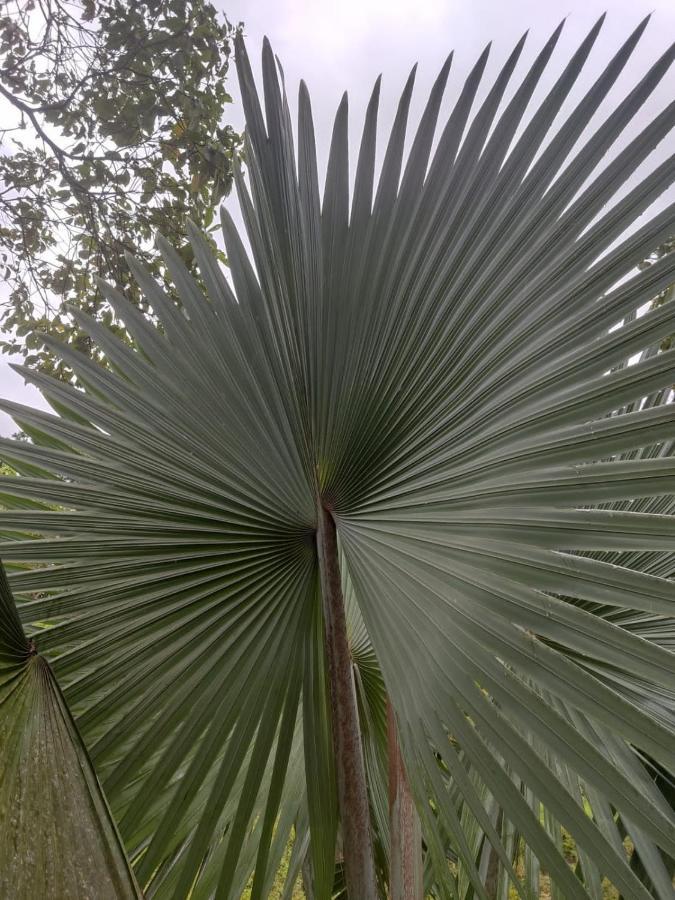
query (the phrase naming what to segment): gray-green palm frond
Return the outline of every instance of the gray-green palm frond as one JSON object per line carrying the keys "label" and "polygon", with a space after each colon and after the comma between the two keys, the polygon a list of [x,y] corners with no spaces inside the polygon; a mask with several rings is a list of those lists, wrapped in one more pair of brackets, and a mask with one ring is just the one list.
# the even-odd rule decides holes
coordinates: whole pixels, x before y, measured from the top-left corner
{"label": "gray-green palm frond", "polygon": [[[675,597],[668,567],[617,566],[607,554],[673,553],[675,532],[670,503],[612,509],[614,501],[670,496],[675,487],[673,456],[631,451],[675,439],[675,408],[640,401],[671,384],[675,371],[673,351],[651,353],[630,367],[619,364],[675,330],[672,303],[633,318],[634,312],[675,279],[675,253],[639,272],[636,265],[673,230],[673,207],[629,230],[675,176],[672,157],[611,203],[675,122],[673,102],[603,168],[596,169],[671,66],[670,49],[597,128],[591,122],[640,39],[643,22],[552,133],[601,28],[598,22],[536,108],[530,102],[559,37],[558,28],[507,98],[524,41],[520,41],[476,109],[487,50],[467,78],[434,149],[434,135],[451,60],[438,77],[406,157],[404,147],[414,72],[405,86],[378,177],[375,172],[378,82],[369,105],[350,194],[346,97],[337,111],[323,193],[319,186],[309,95],[301,84],[296,145],[280,74],[268,43],[263,52],[264,103],[257,94],[244,46],[238,42],[237,63],[246,115],[249,183],[236,179],[251,257],[226,212],[222,217],[232,288],[196,231],[191,236],[204,292],[165,241],[162,248],[181,308],[131,259],[130,265],[160,326],[154,328],[111,286],[105,294],[136,343],[132,350],[97,323],[74,311],[111,365],[105,371],[67,346],[53,347],[76,373],[81,390],[26,370],[60,415],[2,404],[32,430],[34,444],[3,441],[0,452],[22,475],[1,482],[14,507],[1,515],[1,556],[16,564],[39,561],[49,566],[11,571],[22,623],[52,622],[33,639],[49,659],[102,784],[143,891],[151,897],[238,897],[253,871],[252,897],[264,897],[290,835],[309,832],[314,887],[319,900],[330,895],[338,825],[315,536],[319,503],[335,521],[358,613],[352,624],[365,675],[361,700],[374,822],[385,818],[379,778],[384,685],[395,710],[403,754],[423,825],[429,886],[439,897],[486,896],[483,871],[490,844],[500,864],[502,897],[509,879],[523,898],[534,880],[513,871],[514,836],[526,842],[529,865],[547,869],[562,898],[597,898],[602,875],[633,900],[672,897],[663,854],[675,856],[675,817],[649,765],[673,772],[675,720],[641,685],[670,698],[675,688],[673,645],[598,610],[671,621]],[[617,818],[640,849],[652,887],[629,866]],[[581,852],[578,875],[565,863],[558,837],[564,826]],[[57,505],[59,510],[22,508],[16,497]]]}

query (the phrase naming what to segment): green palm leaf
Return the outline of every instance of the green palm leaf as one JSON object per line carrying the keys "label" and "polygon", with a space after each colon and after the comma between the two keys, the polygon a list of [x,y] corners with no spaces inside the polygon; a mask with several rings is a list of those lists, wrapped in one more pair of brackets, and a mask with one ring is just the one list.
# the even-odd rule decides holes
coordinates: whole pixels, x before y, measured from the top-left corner
{"label": "green palm leaf", "polygon": [[[672,773],[675,748],[672,555],[675,535],[670,499],[675,490],[673,455],[638,451],[675,439],[674,406],[642,401],[673,383],[673,351],[646,352],[633,366],[622,362],[674,331],[671,305],[632,315],[675,278],[675,253],[635,275],[636,266],[673,228],[673,207],[630,229],[675,175],[672,157],[612,202],[675,122],[673,102],[604,167],[597,167],[668,70],[675,52],[668,51],[594,132],[590,124],[640,39],[643,22],[552,134],[552,128],[601,30],[597,23],[536,109],[530,102],[558,40],[559,28],[512,91],[521,40],[475,110],[488,51],[472,69],[434,149],[435,127],[451,61],[442,68],[406,157],[404,147],[414,70],[404,90],[378,176],[374,171],[379,82],[370,100],[351,195],[345,96],[336,115],[323,195],[319,187],[309,95],[301,85],[296,149],[283,83],[269,44],[263,50],[264,101],[258,96],[243,42],[237,45],[237,63],[247,121],[248,180],[236,178],[250,256],[226,211],[222,217],[232,285],[195,230],[192,239],[203,290],[171,247],[159,240],[181,304],[129,259],[158,324],[148,322],[111,286],[105,294],[134,340],[133,350],[85,315],[74,313],[110,363],[105,370],[64,345],[53,348],[78,376],[77,388],[25,370],[59,415],[3,403],[35,436],[32,444],[3,441],[1,454],[22,474],[1,484],[13,507],[2,514],[0,554],[15,563],[47,563],[11,574],[24,624],[50,620],[53,628],[29,632],[53,668],[98,773],[143,891],[152,897],[238,897],[253,871],[253,896],[264,897],[291,833],[297,834],[296,865],[309,842],[315,895],[327,898],[333,882],[338,811],[315,533],[324,514],[337,526],[351,624],[371,807],[382,860],[387,858],[383,760],[385,690],[395,710],[401,746],[425,834],[427,887],[440,897],[487,897],[483,879],[491,845],[500,864],[502,897],[509,879],[528,898],[542,866],[565,898],[597,897],[602,875],[630,898],[670,897],[662,855],[675,855],[673,805],[649,767]],[[651,880],[649,888],[624,853],[618,822],[633,838]],[[571,871],[560,851],[561,825],[579,846],[580,872]],[[529,848],[524,879],[512,867],[517,836]],[[56,511],[23,506],[26,499],[57,505]]]}
{"label": "green palm leaf", "polygon": [[38,896],[132,898],[141,897],[105,799],[89,759],[48,663],[35,652],[34,643],[25,637],[3,567],[0,565],[0,806],[0,895],[19,899]]}

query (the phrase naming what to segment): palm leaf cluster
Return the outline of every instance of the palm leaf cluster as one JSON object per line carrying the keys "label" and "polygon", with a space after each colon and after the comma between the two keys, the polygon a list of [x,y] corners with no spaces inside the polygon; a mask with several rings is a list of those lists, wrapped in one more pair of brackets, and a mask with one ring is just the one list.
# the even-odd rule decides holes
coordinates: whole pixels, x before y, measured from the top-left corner
{"label": "palm leaf cluster", "polygon": [[[671,899],[675,832],[672,797],[675,739],[673,520],[675,409],[669,401],[675,356],[658,343],[675,330],[672,303],[635,313],[675,279],[675,253],[642,270],[636,266],[673,230],[673,207],[637,222],[675,176],[672,156],[637,183],[632,176],[675,123],[675,102],[602,164],[674,60],[671,48],[597,126],[596,115],[647,27],[644,21],[585,90],[576,84],[603,23],[598,22],[536,105],[532,102],[561,32],[558,28],[523,76],[516,74],[523,38],[490,84],[484,85],[487,49],[462,84],[445,125],[436,127],[452,59],[443,66],[406,151],[407,122],[415,72],[406,83],[378,172],[375,164],[379,81],[369,102],[352,184],[348,161],[347,98],[336,113],[324,189],[320,190],[309,94],[301,84],[295,136],[279,67],[267,42],[262,53],[263,98],[257,92],[244,44],[237,45],[237,64],[247,123],[248,183],[239,173],[237,191],[250,251],[225,211],[222,225],[232,279],[225,278],[196,229],[190,233],[201,282],[190,276],[176,251],[159,239],[180,305],[131,258],[128,262],[155,316],[150,323],[111,285],[105,296],[135,342],[132,349],[83,313],[72,311],[110,364],[105,370],[64,344],[52,348],[77,375],[77,388],[22,369],[54,407],[54,415],[4,402],[34,442],[3,441],[0,452],[21,475],[2,479],[1,556],[8,561],[17,608],[3,594],[0,714],[3,759],[18,759],[29,738],[50,747],[21,768],[56,785],[50,765],[77,759],[108,847],[118,846],[106,799],[142,891],[150,898],[239,897],[248,882],[253,898],[266,897],[288,840],[294,838],[289,886],[307,855],[316,898],[330,897],[339,828],[316,545],[317,509],[329,511],[338,533],[380,879],[387,881],[386,697],[395,710],[401,748],[422,823],[427,891],[437,897],[486,898],[486,872],[498,862],[497,896],[533,897],[543,867],[562,898],[600,898],[605,876],[630,900]],[[30,788],[6,781],[0,799],[3,836],[17,795]],[[576,872],[561,855],[563,827],[580,848]],[[32,835],[19,830],[20,861],[28,865]],[[513,866],[521,844],[527,846],[525,874]],[[135,896],[128,871],[116,895]],[[88,756],[102,784],[104,801],[92,783]],[[626,835],[640,857],[626,856]]]}

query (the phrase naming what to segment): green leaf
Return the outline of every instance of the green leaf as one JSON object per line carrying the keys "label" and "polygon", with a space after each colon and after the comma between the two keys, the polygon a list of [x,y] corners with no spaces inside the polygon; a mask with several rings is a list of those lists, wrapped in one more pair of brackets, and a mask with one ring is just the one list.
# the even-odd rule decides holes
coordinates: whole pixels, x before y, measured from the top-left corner
{"label": "green leaf", "polygon": [[[434,897],[486,898],[486,870],[495,860],[502,899],[509,887],[530,900],[548,873],[558,897],[597,899],[605,877],[630,900],[667,899],[675,841],[671,780],[675,739],[675,421],[671,399],[675,357],[667,348],[675,323],[669,302],[651,303],[675,278],[675,255],[637,269],[673,230],[672,206],[635,223],[673,180],[672,162],[641,168],[675,124],[675,105],[669,105],[617,152],[617,143],[666,74],[675,52],[666,52],[604,120],[596,118],[647,26],[642,23],[569,111],[565,111],[601,28],[601,19],[536,102],[561,31],[558,27],[522,76],[518,72],[524,37],[488,85],[486,49],[458,93],[437,143],[434,134],[451,63],[443,65],[415,134],[406,140],[415,70],[404,87],[376,179],[377,81],[367,111],[351,197],[347,97],[338,106],[322,194],[308,90],[301,85],[295,140],[281,69],[265,41],[260,99],[242,40],[235,52],[247,125],[247,172],[234,175],[246,236],[222,213],[229,277],[221,271],[208,239],[191,223],[189,253],[158,238],[162,269],[127,259],[150,314],[147,318],[114,286],[101,287],[133,345],[94,317],[73,310],[74,320],[107,360],[105,369],[66,342],[46,340],[77,379],[77,387],[24,368],[20,373],[47,395],[56,415],[5,402],[1,406],[30,428],[34,443],[2,442],[2,454],[22,475],[3,478],[0,552],[11,562],[20,620],[38,634],[98,772],[143,890],[154,897],[239,897],[250,877],[254,897],[262,897],[295,826],[294,873],[307,856],[318,899],[333,889],[339,822],[315,543],[317,500],[337,526],[380,884],[387,889],[386,699],[394,708],[406,770],[424,829],[426,885]],[[562,828],[577,844],[576,872],[563,856]],[[624,833],[633,840],[641,865],[625,853]],[[513,854],[522,840],[526,848],[522,870]],[[3,610],[10,634],[17,616]]]}
{"label": "green leaf", "polygon": [[3,568],[0,564],[0,768],[3,774],[0,783],[0,892],[18,899],[39,896],[79,897],[87,895],[122,900],[141,897],[116,828],[87,753],[47,661],[39,652],[39,639],[25,639]]}

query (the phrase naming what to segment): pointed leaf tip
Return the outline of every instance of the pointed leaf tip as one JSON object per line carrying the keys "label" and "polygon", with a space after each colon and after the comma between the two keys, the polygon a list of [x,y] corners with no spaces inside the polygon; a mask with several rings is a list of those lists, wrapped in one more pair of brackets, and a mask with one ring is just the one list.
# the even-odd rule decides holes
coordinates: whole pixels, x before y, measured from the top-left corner
{"label": "pointed leaf tip", "polygon": [[563,29],[567,21],[567,16],[564,16],[554,31],[552,36],[559,36]]}

